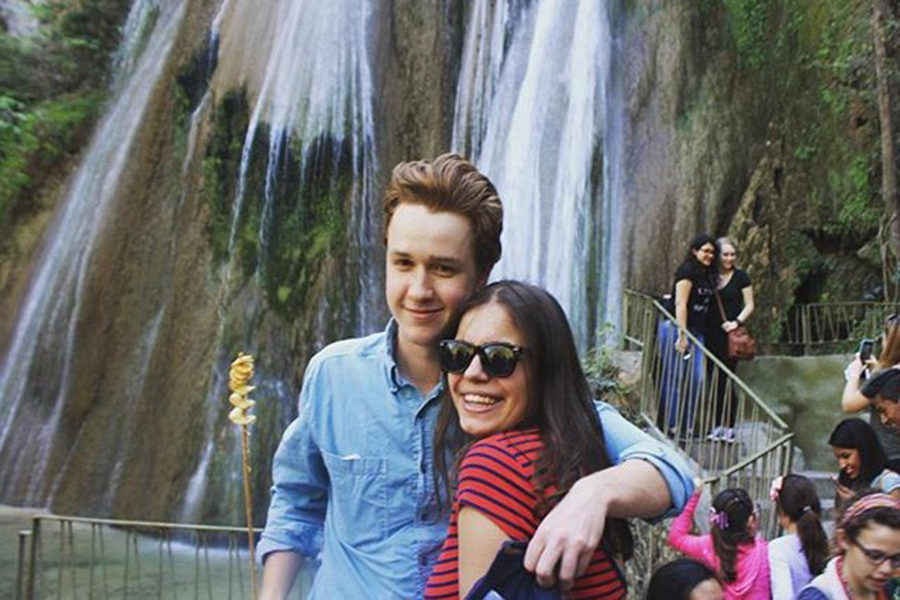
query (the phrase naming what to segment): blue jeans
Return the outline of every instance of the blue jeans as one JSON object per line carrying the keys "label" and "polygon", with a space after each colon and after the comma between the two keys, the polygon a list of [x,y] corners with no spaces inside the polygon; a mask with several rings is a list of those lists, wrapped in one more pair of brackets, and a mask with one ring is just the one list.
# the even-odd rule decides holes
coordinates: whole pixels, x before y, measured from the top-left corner
{"label": "blue jeans", "polygon": [[[664,431],[678,428],[680,419],[680,428],[684,431],[692,429],[694,412],[704,381],[704,359],[702,351],[690,340],[685,354],[679,353],[675,347],[678,329],[677,324],[667,319],[659,321],[657,333],[661,360],[659,388],[660,392],[660,403],[657,424]],[[705,342],[703,335],[695,331],[690,331],[701,344]],[[685,406],[679,407],[679,399],[685,402]]]}

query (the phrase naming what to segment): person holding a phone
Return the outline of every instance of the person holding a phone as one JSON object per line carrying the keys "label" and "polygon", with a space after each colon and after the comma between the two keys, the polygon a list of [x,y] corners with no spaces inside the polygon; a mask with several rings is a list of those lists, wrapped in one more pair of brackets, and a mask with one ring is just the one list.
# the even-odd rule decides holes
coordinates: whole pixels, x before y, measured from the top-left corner
{"label": "person holding a phone", "polygon": [[876,361],[873,354],[874,340],[866,339],[861,341],[858,353],[845,369],[845,386],[842,393],[841,406],[844,412],[855,413],[868,408],[869,414],[869,421],[888,459],[888,466],[896,472],[900,472],[900,433],[896,428],[890,427],[881,422],[870,403],[870,399],[875,394],[865,392],[864,383],[875,375],[887,369],[900,369],[900,315],[893,314],[885,319],[885,326],[882,338],[882,350]]}
{"label": "person holding a phone", "polygon": [[893,495],[900,500],[900,475],[888,467],[885,454],[872,428],[865,421],[855,418],[842,420],[835,428],[828,439],[839,466],[839,473],[834,480],[836,488],[836,507],[840,513],[856,493],[871,488]]}

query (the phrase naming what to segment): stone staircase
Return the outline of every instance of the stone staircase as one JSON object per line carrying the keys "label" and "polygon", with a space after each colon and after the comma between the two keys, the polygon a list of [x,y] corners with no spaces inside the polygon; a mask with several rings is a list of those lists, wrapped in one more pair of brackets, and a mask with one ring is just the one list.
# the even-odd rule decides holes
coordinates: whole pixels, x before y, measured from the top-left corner
{"label": "stone staircase", "polygon": [[835,488],[832,477],[835,472],[821,471],[798,471],[797,473],[810,479],[814,484],[822,506],[823,512],[823,525],[827,534],[831,539],[835,525],[836,520],[835,507]]}

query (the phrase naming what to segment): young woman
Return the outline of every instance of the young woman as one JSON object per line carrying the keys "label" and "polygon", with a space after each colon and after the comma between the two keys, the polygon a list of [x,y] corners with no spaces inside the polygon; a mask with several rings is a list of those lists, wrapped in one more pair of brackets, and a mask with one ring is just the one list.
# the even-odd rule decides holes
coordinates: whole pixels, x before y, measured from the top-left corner
{"label": "young woman", "polygon": [[876,434],[888,459],[888,466],[896,472],[900,472],[900,433],[894,428],[883,424],[877,414],[873,411],[870,401],[874,394],[868,393],[863,383],[863,373],[867,369],[870,381],[875,374],[886,369],[900,367],[900,315],[892,314],[885,319],[882,337],[882,350],[876,361],[872,356],[864,363],[857,354],[845,370],[845,385],[842,396],[842,408],[844,412],[855,413],[868,408],[869,414],[869,422]]}
{"label": "young woman", "polygon": [[[716,242],[718,261],[717,293],[721,301],[721,310],[718,300],[714,300],[710,309],[712,323],[708,329],[706,344],[710,351],[732,371],[737,369],[737,360],[728,357],[728,347],[727,334],[745,322],[755,310],[753,291],[749,275],[744,271],[736,267],[736,247],[727,237],[721,237]],[[718,379],[714,420],[714,426],[707,439],[713,441],[723,441],[731,444],[735,441],[734,426],[736,420],[737,398],[734,390],[730,389],[724,376],[720,375]]]}
{"label": "young woman", "polygon": [[[579,362],[571,331],[562,309],[551,295],[537,287],[512,281],[496,282],[479,291],[465,308],[454,339],[441,341],[440,356],[451,398],[444,401],[436,429],[434,461],[449,499],[451,482],[455,483],[448,536],[426,586],[426,598],[464,598],[488,569],[505,540],[529,541],[543,517],[582,475],[608,468],[615,453],[616,440],[633,427],[608,406],[598,413]],[[607,517],[602,542],[580,578],[576,578],[570,595],[575,598],[624,598],[626,591],[624,577],[614,559],[628,559],[632,552],[632,539],[625,521]],[[452,473],[445,456],[459,449],[462,459]]]}
{"label": "young woman", "polygon": [[770,491],[770,497],[776,506],[779,524],[787,533],[769,543],[772,598],[776,600],[793,600],[802,588],[815,576],[822,572],[828,555],[828,540],[821,522],[821,504],[814,485],[808,478],[794,473],[775,478]]}
{"label": "young woman", "polygon": [[[693,406],[698,395],[703,375],[702,353],[695,348],[691,348],[687,336],[688,330],[701,344],[705,342],[711,323],[716,281],[714,265],[716,258],[715,240],[709,234],[701,233],[692,240],[687,256],[675,272],[672,295],[674,302],[675,323],[665,320],[660,322],[658,334],[662,364],[661,377],[661,404],[658,419],[658,426],[675,434],[679,428],[686,430],[693,429]],[[679,406],[679,396],[687,401],[687,406]]]}
{"label": "young woman", "polygon": [[767,542],[757,535],[757,516],[755,506],[745,489],[735,488],[725,489],[714,498],[710,514],[710,533],[705,535],[690,535],[694,515],[702,490],[702,485],[697,485],[695,492],[682,513],[671,524],[667,540],[672,547],[688,556],[699,560],[716,571],[725,585],[725,599],[767,599],[770,592],[770,575]]}
{"label": "young woman", "polygon": [[838,524],[835,534],[837,556],[829,561],[823,573],[814,579],[798,596],[798,600],[887,600],[895,597],[897,585],[893,577],[900,568],[900,501],[881,492],[863,496],[848,506]]}
{"label": "young woman", "polygon": [[836,506],[839,513],[856,492],[871,488],[900,497],[900,476],[886,467],[886,456],[872,428],[862,419],[845,419],[838,424],[830,435],[828,443],[832,446],[834,455],[840,470],[836,480]]}
{"label": "young woman", "polygon": [[688,558],[679,558],[663,565],[654,572],[648,585],[646,600],[724,600],[724,589],[715,572],[701,562]]}

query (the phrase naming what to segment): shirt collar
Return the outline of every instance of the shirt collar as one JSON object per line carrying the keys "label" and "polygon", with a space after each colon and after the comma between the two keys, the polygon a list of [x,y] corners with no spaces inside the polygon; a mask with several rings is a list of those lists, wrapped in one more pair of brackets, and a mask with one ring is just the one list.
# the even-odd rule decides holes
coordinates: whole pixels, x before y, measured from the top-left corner
{"label": "shirt collar", "polygon": [[385,331],[385,342],[384,363],[390,383],[391,392],[395,394],[406,383],[400,374],[396,361],[396,351],[398,326],[396,320],[392,317],[388,322]]}
{"label": "shirt collar", "polygon": [[[389,321],[385,329],[385,344],[384,363],[390,385],[390,389],[391,393],[396,394],[403,386],[412,386],[402,375],[399,370],[396,359],[396,351],[398,328],[396,320],[392,317]],[[424,401],[423,406],[432,400],[440,396],[444,386],[443,377],[435,387],[428,394]]]}

